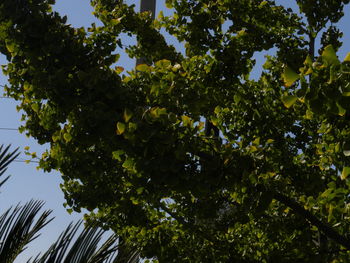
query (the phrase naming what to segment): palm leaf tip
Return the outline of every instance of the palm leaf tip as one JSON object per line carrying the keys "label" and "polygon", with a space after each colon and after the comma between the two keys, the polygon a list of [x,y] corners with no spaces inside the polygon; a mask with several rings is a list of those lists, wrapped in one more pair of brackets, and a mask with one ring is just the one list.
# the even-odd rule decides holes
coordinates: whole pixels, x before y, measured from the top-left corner
{"label": "palm leaf tip", "polygon": [[7,259],[3,262],[12,262],[21,253],[25,250],[27,245],[39,236],[38,232],[52,220],[48,218],[52,211],[48,210],[44,211],[37,219],[37,217],[44,204],[42,201],[36,201],[32,200],[24,205],[17,205],[15,208],[11,208],[6,211],[0,217],[0,259]]}
{"label": "palm leaf tip", "polygon": [[[79,229],[81,229],[82,221],[79,221],[75,224],[70,224],[62,233],[54,244],[42,255],[38,255],[32,260],[27,263],[100,263],[115,262],[113,260],[118,247],[117,240],[119,238],[115,235],[110,236],[106,241],[99,245],[105,231],[99,228],[87,226],[77,235]],[[129,262],[127,260],[123,263]]]}
{"label": "palm leaf tip", "polygon": [[[11,146],[12,145],[9,145],[4,148],[4,145],[1,145],[0,148],[0,176],[2,176],[5,172],[7,169],[9,164],[15,160],[15,158],[17,158],[20,153],[18,152],[18,148],[12,151],[9,150]],[[7,177],[4,181],[0,182],[0,187],[7,179]]]}

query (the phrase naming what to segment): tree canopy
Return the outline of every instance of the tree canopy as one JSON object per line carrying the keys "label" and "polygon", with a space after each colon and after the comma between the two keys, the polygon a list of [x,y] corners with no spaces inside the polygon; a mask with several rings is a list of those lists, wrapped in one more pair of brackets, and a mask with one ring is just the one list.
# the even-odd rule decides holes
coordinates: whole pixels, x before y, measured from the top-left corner
{"label": "tree canopy", "polygon": [[[349,216],[350,132],[349,126],[350,108],[349,66],[350,54],[342,61],[337,56],[342,34],[335,25],[343,17],[343,9],[348,0],[295,0],[301,12],[295,12],[270,0],[261,1],[251,0],[166,0],[166,6],[174,11],[170,17],[160,13],[154,21],[147,12],[140,14],[121,0],[91,0],[95,16],[102,21],[102,25],[88,28],[74,28],[66,23],[66,18],[51,10],[52,0],[3,0],[0,5],[0,50],[9,61],[2,71],[9,77],[6,93],[20,102],[24,123],[22,130],[42,144],[49,143],[50,149],[41,156],[40,167],[46,171],[59,170],[65,182],[60,186],[65,194],[67,209],[91,211],[85,216],[88,221],[116,231],[128,243],[139,248],[142,257],[163,262],[347,262],[350,255]],[[255,64],[254,53],[269,50],[277,51],[267,57],[260,79],[249,76]],[[126,73],[117,60],[122,49],[131,57],[140,58],[147,62]],[[137,44],[129,47],[123,42],[122,33],[137,37]],[[179,51],[167,41],[165,31],[184,45]]]}

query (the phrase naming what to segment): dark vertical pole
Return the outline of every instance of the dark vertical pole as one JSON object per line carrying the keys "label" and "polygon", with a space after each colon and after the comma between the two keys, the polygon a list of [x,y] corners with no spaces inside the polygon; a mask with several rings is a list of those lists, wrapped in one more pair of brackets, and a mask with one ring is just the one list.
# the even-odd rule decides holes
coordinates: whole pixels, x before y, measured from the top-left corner
{"label": "dark vertical pole", "polygon": [[[156,0],[141,0],[140,9],[140,13],[145,12],[147,11],[151,13],[152,20],[153,19],[155,19],[156,4]],[[143,64],[145,63],[145,60],[142,58],[138,58],[136,61],[136,65]]]}
{"label": "dark vertical pole", "polygon": [[156,0],[141,0],[141,4],[140,11],[141,13],[147,11],[151,12],[152,16],[152,19],[155,19],[155,12],[156,4]]}

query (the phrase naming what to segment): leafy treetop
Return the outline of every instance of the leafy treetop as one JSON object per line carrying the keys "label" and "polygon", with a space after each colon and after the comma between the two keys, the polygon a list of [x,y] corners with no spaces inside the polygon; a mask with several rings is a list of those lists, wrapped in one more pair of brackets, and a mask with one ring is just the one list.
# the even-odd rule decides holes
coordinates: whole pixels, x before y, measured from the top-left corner
{"label": "leafy treetop", "polygon": [[[133,7],[114,0],[93,0],[94,14],[103,22],[102,26],[93,25],[88,29],[72,27],[66,24],[66,19],[51,11],[52,0],[4,0],[0,5],[0,51],[7,56],[9,62],[3,69],[9,80],[7,94],[19,100],[25,123],[21,129],[41,143],[50,143],[50,149],[41,156],[40,167],[46,171],[57,168],[65,181],[61,186],[65,194],[67,205],[77,211],[88,208],[87,220],[122,233],[123,239],[141,249],[141,256],[164,262],[347,262],[350,253],[349,218],[350,131],[348,126],[349,112],[349,57],[341,62],[335,52],[341,45],[341,33],[334,24],[341,19],[346,1],[327,0],[323,1],[297,0],[301,13],[294,13],[273,1],[233,0],[200,1],[167,0],[165,4],[175,12],[167,18],[161,12],[154,22],[148,13],[137,14]],[[143,57],[146,62],[123,75],[118,60],[119,49],[125,49],[131,57]],[[274,48],[277,52],[267,58],[261,77],[257,81],[251,78],[250,73],[255,64],[254,53]],[[184,44],[184,54],[166,42],[163,29]],[[134,46],[125,46],[121,33],[136,36],[138,43]],[[322,32],[319,54],[315,50],[316,37]]]}

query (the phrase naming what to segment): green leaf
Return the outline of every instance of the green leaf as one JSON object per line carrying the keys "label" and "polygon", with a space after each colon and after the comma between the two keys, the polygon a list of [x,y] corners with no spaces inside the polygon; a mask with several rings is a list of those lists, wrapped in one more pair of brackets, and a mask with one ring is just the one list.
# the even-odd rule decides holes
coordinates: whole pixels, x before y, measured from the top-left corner
{"label": "green leaf", "polygon": [[146,64],[140,64],[136,66],[136,70],[140,72],[148,72],[150,71],[150,67]]}
{"label": "green leaf", "polygon": [[325,47],[324,51],[323,51],[321,56],[323,60],[324,61],[329,65],[337,64],[341,63],[340,62],[332,45],[329,45]]}
{"label": "green leaf", "polygon": [[124,152],[123,150],[116,150],[118,151],[114,151],[112,154],[114,159],[118,160],[119,161],[123,160],[121,159],[121,155],[125,153]]}
{"label": "green leaf", "polygon": [[117,74],[119,74],[123,72],[124,70],[124,68],[119,66],[118,66],[114,68],[116,69],[115,70]]}
{"label": "green leaf", "polygon": [[282,75],[282,77],[284,81],[286,87],[289,87],[294,84],[293,83],[299,79],[299,75],[291,68],[288,66],[286,66]]}
{"label": "green leaf", "polygon": [[341,179],[344,180],[349,176],[350,172],[350,167],[343,167],[343,169],[341,175]]}
{"label": "green leaf", "polygon": [[163,108],[155,107],[151,109],[150,112],[153,117],[158,118],[162,115],[167,115],[167,111],[166,108]]}
{"label": "green leaf", "polygon": [[124,111],[123,117],[126,123],[128,123],[131,118],[133,115],[133,114],[130,110],[126,108]]}
{"label": "green leaf", "polygon": [[134,160],[130,158],[129,158],[125,160],[122,166],[124,168],[128,170],[132,170],[134,165]]}
{"label": "green leaf", "polygon": [[170,9],[173,7],[172,2],[171,0],[166,0],[165,3],[166,7]]}
{"label": "green leaf", "polygon": [[117,134],[120,135],[124,133],[126,127],[125,123],[118,122],[117,125]]}
{"label": "green leaf", "polygon": [[345,110],[341,105],[340,106],[337,102],[336,105],[338,109],[338,115],[340,116],[344,116],[346,112],[346,108]]}
{"label": "green leaf", "polygon": [[350,142],[348,141],[347,143],[346,141],[343,145],[343,154],[348,157],[349,155],[350,157]]}
{"label": "green leaf", "polygon": [[73,209],[69,208],[68,207],[67,211],[70,215],[71,214],[73,213]]}
{"label": "green leaf", "polygon": [[350,62],[350,52],[348,54],[347,52],[346,58],[345,56],[344,62]]}
{"label": "green leaf", "polygon": [[9,52],[12,53],[15,51],[15,47],[16,47],[14,42],[11,42],[6,40],[6,47]]}
{"label": "green leaf", "polygon": [[68,142],[72,140],[72,138],[71,134],[67,133],[66,132],[63,136],[66,142]]}
{"label": "green leaf", "polygon": [[312,66],[313,62],[311,57],[312,56],[308,55],[303,64],[308,66]]}
{"label": "green leaf", "polygon": [[161,20],[162,18],[163,20],[164,16],[163,11],[160,11],[157,18]]}
{"label": "green leaf", "polygon": [[182,121],[184,126],[191,126],[191,118],[185,115],[184,115],[182,116],[181,117]]}
{"label": "green leaf", "polygon": [[241,96],[239,94],[235,94],[234,97],[234,101],[237,105],[241,100],[242,99]]}
{"label": "green leaf", "polygon": [[144,187],[141,187],[137,188],[136,192],[139,194],[142,194],[143,190],[144,192]]}
{"label": "green leaf", "polygon": [[31,105],[32,110],[37,113],[39,112],[39,104],[35,103]]}
{"label": "green leaf", "polygon": [[221,107],[220,106],[216,106],[214,110],[214,112],[217,116],[221,111]]}
{"label": "green leaf", "polygon": [[286,95],[282,96],[282,101],[285,107],[289,108],[297,101],[298,97],[290,95]]}
{"label": "green leaf", "polygon": [[274,142],[274,139],[268,139],[266,142],[266,144],[270,144]]}
{"label": "green leaf", "polygon": [[156,67],[163,68],[165,69],[171,66],[171,61],[164,59],[162,60],[158,60],[160,61],[155,62]]}

